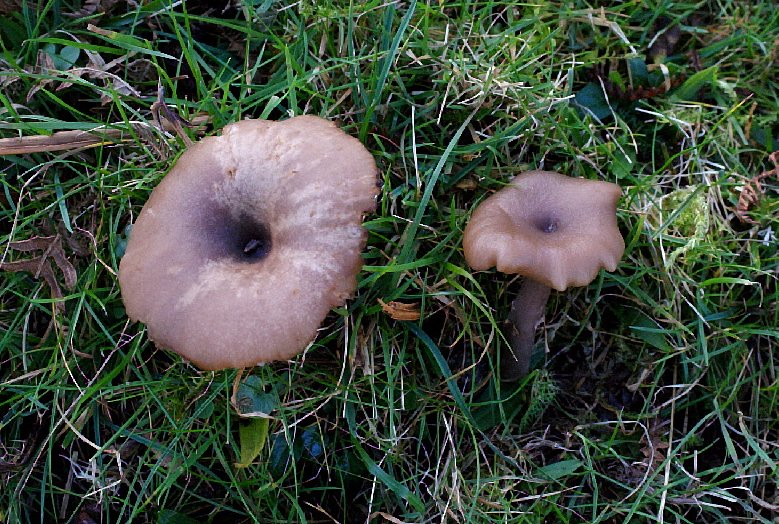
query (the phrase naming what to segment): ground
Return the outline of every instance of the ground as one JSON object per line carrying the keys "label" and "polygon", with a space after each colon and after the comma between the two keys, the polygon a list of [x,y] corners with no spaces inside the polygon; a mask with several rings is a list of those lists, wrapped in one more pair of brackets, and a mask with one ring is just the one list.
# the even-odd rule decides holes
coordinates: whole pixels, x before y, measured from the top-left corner
{"label": "ground", "polygon": [[[263,1],[0,1],[0,138],[26,137],[23,142],[0,141],[0,264],[0,522],[231,522],[776,522],[779,517],[779,379],[777,284],[778,150],[779,11],[772,1],[629,2]],[[293,360],[239,371],[202,372],[173,353],[154,349],[142,324],[128,322],[116,276],[133,219],[187,144],[242,118],[283,119],[300,114],[322,115],[362,141],[377,161],[382,184],[377,212],[364,221],[369,234],[356,296],[327,317],[313,345]],[[506,347],[504,319],[522,279],[492,271],[473,272],[462,257],[462,232],[474,207],[522,171],[539,168],[619,184],[623,192],[617,212],[627,251],[615,272],[602,272],[590,286],[553,293],[539,332],[532,374],[514,385],[495,380],[498,356]]]}

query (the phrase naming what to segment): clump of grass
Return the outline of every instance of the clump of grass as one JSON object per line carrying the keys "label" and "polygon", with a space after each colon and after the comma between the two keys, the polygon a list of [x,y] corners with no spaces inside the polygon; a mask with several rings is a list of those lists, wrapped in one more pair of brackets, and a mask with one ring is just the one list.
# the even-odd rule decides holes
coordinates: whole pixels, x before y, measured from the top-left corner
{"label": "clump of grass", "polygon": [[[755,176],[774,168],[767,156],[775,150],[779,14],[771,2],[673,3],[647,7],[631,2],[595,10],[584,2],[519,5],[513,2],[331,2],[261,2],[205,3],[46,2],[0,13],[1,137],[45,135],[74,129],[102,133],[98,146],[5,156],[0,179],[0,263],[15,263],[25,257],[10,247],[35,237],[59,236],[76,273],[75,284],[58,297],[38,271],[2,272],[0,291],[0,520],[11,522],[155,521],[160,522],[391,521],[590,521],[771,522],[777,511],[777,266],[777,178],[763,177],[743,221],[736,209]],[[115,277],[129,225],[186,142],[153,116],[160,94],[168,108],[196,125],[182,130],[192,141],[240,118],[282,118],[307,112],[333,119],[373,151],[384,183],[378,212],[365,223],[370,235],[357,298],[330,316],[314,344],[296,360],[243,371],[200,372],[170,353],[155,351],[142,326],[128,323]],[[513,387],[494,381],[495,356],[506,344],[501,325],[517,286],[492,272],[472,273],[462,260],[461,235],[471,209],[516,174],[532,166],[619,183],[625,190],[618,217],[628,248],[618,271],[551,299],[542,338],[548,350],[544,369]],[[273,418],[253,429],[230,400],[239,391]],[[419,320],[394,321],[381,306],[393,301],[410,305]],[[52,276],[64,285],[64,275],[52,266]]]}

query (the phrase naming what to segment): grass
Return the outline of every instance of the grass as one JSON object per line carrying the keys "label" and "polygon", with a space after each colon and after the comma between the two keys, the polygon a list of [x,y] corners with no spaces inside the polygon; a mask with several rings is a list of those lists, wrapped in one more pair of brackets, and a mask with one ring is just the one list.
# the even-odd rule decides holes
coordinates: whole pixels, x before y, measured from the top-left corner
{"label": "grass", "polygon": [[[64,130],[113,130],[101,145],[4,156],[0,169],[0,260],[42,269],[1,273],[0,288],[0,510],[3,522],[652,522],[775,522],[779,513],[779,363],[777,351],[777,176],[769,156],[777,144],[779,12],[768,0],[591,4],[574,2],[277,2],[41,2],[0,2],[0,136],[44,136]],[[241,371],[201,372],[171,353],[154,350],[142,326],[128,323],[115,276],[130,224],[185,144],[180,135],[159,129],[151,113],[160,85],[169,109],[201,125],[185,132],[194,140],[242,117],[281,119],[306,112],[331,119],[370,148],[384,181],[378,212],[365,221],[370,234],[357,297],[328,317],[316,341],[296,360]],[[505,346],[502,323],[519,282],[494,271],[473,273],[464,262],[460,240],[471,209],[516,174],[532,167],[618,183],[624,189],[617,216],[628,247],[617,272],[603,273],[590,286],[553,294],[539,338],[535,372],[514,387],[494,381],[495,357]],[[55,264],[56,245],[28,252],[20,241],[56,235],[77,279],[68,289],[67,263]],[[380,303],[408,303],[420,320],[394,321]],[[238,415],[247,405],[273,418],[248,420]]]}

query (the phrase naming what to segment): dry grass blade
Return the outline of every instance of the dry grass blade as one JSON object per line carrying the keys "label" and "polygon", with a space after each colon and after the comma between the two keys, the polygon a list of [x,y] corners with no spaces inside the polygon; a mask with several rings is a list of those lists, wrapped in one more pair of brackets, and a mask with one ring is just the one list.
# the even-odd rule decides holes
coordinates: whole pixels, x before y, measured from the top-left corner
{"label": "dry grass blade", "polygon": [[0,155],[29,154],[34,153],[59,151],[86,148],[125,141],[124,132],[117,129],[108,129],[97,132],[93,131],[62,131],[46,136],[29,136],[0,139]]}
{"label": "dry grass blade", "polygon": [[378,299],[383,311],[394,320],[404,320],[409,321],[418,320],[421,315],[419,303],[406,303],[395,301],[391,301],[386,303],[380,299]]}
{"label": "dry grass blade", "polygon": [[[74,150],[114,144],[131,142],[132,139],[127,130],[113,128],[87,131],[76,130],[61,131],[48,135],[28,136],[0,139],[0,156]],[[203,126],[210,124],[210,119],[207,115],[199,114],[190,121],[185,120],[166,107],[161,118],[155,113],[155,119],[160,123],[159,127],[165,132],[176,132],[188,146],[193,142],[183,131],[181,123],[194,129],[196,133],[203,134]],[[136,133],[148,138],[149,124],[135,122],[131,126]]]}

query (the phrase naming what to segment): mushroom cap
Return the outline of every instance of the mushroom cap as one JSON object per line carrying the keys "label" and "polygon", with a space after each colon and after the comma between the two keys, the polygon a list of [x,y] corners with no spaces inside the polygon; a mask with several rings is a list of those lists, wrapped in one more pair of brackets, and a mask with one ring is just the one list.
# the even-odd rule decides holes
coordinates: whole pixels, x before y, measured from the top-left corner
{"label": "mushroom cap", "polygon": [[595,279],[600,268],[614,271],[624,251],[624,242],[617,225],[616,206],[621,194],[620,186],[612,183],[570,177],[554,172],[536,170],[517,175],[508,185],[483,201],[473,213],[464,233],[463,245],[466,261],[475,270],[485,270],[494,266],[503,273],[521,274],[560,291],[572,286],[585,286]]}
{"label": "mushroom cap", "polygon": [[295,356],[314,339],[318,327],[332,308],[341,305],[355,291],[367,234],[362,225],[363,215],[375,211],[378,188],[376,162],[360,142],[324,119],[311,116],[301,116],[284,121],[245,120],[226,126],[220,136],[206,137],[188,149],[154,191],[136,220],[119,271],[119,281],[128,317],[146,323],[150,337],[157,345],[175,351],[205,370],[244,367]]}

